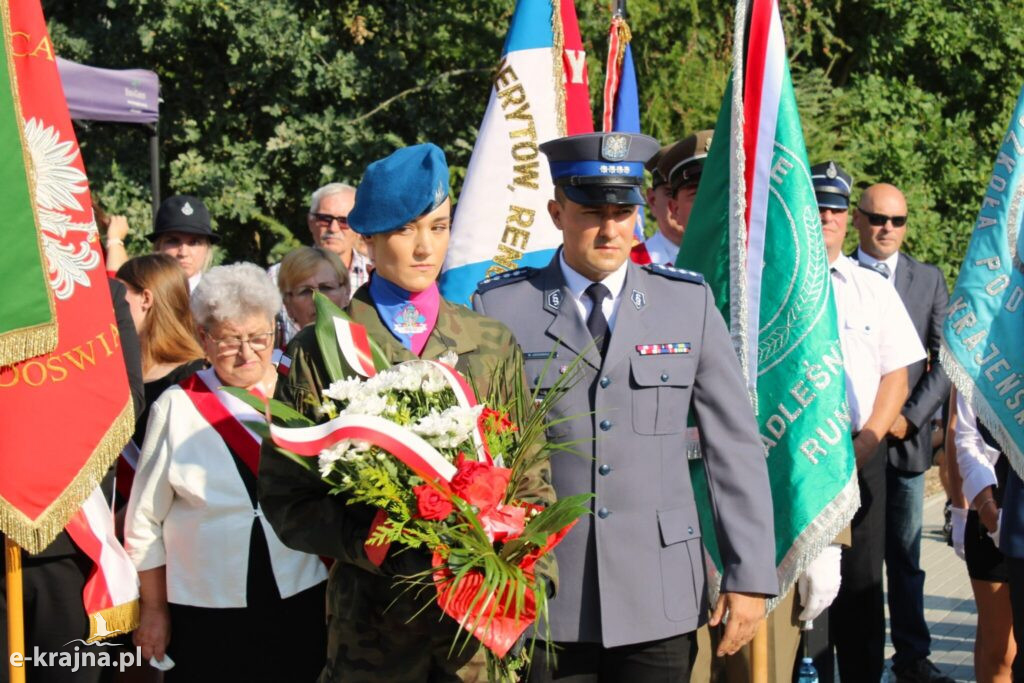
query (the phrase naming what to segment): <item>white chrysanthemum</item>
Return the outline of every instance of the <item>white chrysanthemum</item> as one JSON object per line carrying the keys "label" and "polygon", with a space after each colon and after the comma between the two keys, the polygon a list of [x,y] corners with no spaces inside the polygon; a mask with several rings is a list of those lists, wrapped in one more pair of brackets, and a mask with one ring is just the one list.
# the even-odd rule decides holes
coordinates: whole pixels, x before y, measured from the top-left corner
{"label": "white chrysanthemum", "polygon": [[452,368],[456,367],[458,360],[458,354],[453,350],[449,350],[439,356],[437,360],[442,363]]}
{"label": "white chrysanthemum", "polygon": [[360,378],[356,377],[352,377],[339,380],[334,382],[322,392],[325,397],[339,401],[347,402],[353,397],[361,394],[366,391],[364,384]]}
{"label": "white chrysanthemum", "polygon": [[453,448],[467,440],[476,426],[478,417],[484,406],[465,408],[459,406],[453,406],[440,413],[432,413],[419,419],[410,429],[438,448]]}
{"label": "white chrysanthemum", "polygon": [[352,397],[348,404],[341,414],[354,415],[363,415],[378,416],[386,413],[389,407],[387,397],[376,394],[367,394]]}
{"label": "white chrysanthemum", "polygon": [[318,416],[323,417],[329,417],[337,414],[337,408],[335,402],[328,400],[324,400],[315,410]]}
{"label": "white chrysanthemum", "polygon": [[73,141],[61,141],[59,131],[52,127],[48,127],[39,119],[33,118],[25,122],[25,137],[31,158],[36,188],[36,201],[41,208],[59,210],[72,209],[80,212],[83,208],[75,195],[85,193],[88,188],[86,175],[72,164],[78,155],[78,151]]}

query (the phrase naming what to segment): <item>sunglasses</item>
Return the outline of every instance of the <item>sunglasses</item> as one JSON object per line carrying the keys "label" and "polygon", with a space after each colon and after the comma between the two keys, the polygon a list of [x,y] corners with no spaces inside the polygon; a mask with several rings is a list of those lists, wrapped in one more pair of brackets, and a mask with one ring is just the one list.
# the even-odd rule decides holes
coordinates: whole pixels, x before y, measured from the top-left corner
{"label": "sunglasses", "polygon": [[336,220],[341,229],[347,229],[349,224],[346,216],[336,216],[324,213],[311,213],[310,215],[318,225],[329,226]]}
{"label": "sunglasses", "polygon": [[897,228],[904,227],[907,221],[907,215],[895,216],[891,216],[883,214],[870,212],[858,207],[858,211],[866,217],[870,225],[877,227],[884,226],[887,222],[891,221],[893,226]]}

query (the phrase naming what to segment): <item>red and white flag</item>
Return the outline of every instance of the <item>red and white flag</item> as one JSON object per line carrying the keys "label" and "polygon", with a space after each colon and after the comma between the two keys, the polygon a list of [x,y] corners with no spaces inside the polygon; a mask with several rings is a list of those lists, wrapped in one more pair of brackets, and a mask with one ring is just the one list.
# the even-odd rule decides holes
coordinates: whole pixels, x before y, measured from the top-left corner
{"label": "red and white flag", "polygon": [[[35,297],[56,327],[56,348],[42,347],[0,368],[0,412],[3,428],[0,440],[0,531],[29,553],[40,553],[66,526],[72,540],[96,565],[82,596],[91,621],[90,640],[133,629],[138,621],[137,575],[114,536],[112,513],[97,486],[133,432],[135,418],[84,168],[66,104],[52,46],[39,0],[19,0],[5,4],[0,17],[4,66],[0,80],[0,176],[4,181],[4,237],[20,250],[9,250],[0,258],[9,299]],[[47,296],[15,284],[18,275],[36,268],[42,276],[38,283]]]}

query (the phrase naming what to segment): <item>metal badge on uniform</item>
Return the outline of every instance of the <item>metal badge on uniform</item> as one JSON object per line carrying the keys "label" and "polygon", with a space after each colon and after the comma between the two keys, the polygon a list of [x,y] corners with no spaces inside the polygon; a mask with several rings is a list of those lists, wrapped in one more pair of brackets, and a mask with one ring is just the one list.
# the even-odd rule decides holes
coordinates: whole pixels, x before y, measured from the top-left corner
{"label": "metal badge on uniform", "polygon": [[189,202],[186,201],[182,207],[181,212],[183,215],[190,216],[194,213],[194,209],[192,207]]}
{"label": "metal badge on uniform", "polygon": [[398,333],[412,335],[419,334],[427,330],[426,318],[422,314],[413,304],[407,304],[394,319],[394,328]]}
{"label": "metal badge on uniform", "polygon": [[645,293],[636,289],[632,289],[631,300],[638,311],[643,308],[646,302]]}
{"label": "metal badge on uniform", "polygon": [[636,345],[636,349],[640,356],[653,355],[676,354],[689,354],[691,351],[691,342],[676,342],[674,343],[648,344]]}
{"label": "metal badge on uniform", "polygon": [[603,137],[601,154],[604,159],[608,161],[623,161],[628,155],[630,144],[630,137],[622,134],[610,134]]}
{"label": "metal badge on uniform", "polygon": [[561,300],[561,294],[560,290],[551,290],[547,295],[547,305],[551,308],[556,310],[560,308]]}
{"label": "metal badge on uniform", "polygon": [[837,169],[834,162],[830,161],[828,166],[825,172],[827,178],[831,179],[835,179],[838,174]]}

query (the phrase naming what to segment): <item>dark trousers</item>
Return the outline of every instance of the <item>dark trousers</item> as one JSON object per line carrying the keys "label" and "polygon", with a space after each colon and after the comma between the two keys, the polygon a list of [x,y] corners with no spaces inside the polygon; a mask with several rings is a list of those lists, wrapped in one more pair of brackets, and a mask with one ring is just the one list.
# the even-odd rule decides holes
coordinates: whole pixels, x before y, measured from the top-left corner
{"label": "dark trousers", "polygon": [[930,635],[924,615],[924,595],[925,573],[920,566],[920,553],[923,516],[924,473],[903,472],[890,465],[886,467],[886,507],[885,564],[888,583],[888,600],[891,637],[895,651],[893,661],[896,666],[903,666],[930,655]]}
{"label": "dark trousers", "polygon": [[884,667],[885,626],[883,581],[882,574],[885,545],[886,475],[887,460],[884,443],[858,472],[861,506],[852,520],[852,547],[843,550],[841,564],[841,585],[839,593],[830,610],[829,623],[830,635],[835,648],[841,681],[854,683],[879,681]]}
{"label": "dark trousers", "polygon": [[608,648],[596,643],[555,643],[554,661],[550,661],[542,642],[538,641],[528,679],[529,683],[615,683],[628,681],[632,683],[687,683],[697,651],[696,633],[693,632],[665,639]]}
{"label": "dark trousers", "polygon": [[1012,665],[1013,681],[1024,681],[1024,627],[1017,627],[1024,623],[1024,559],[1007,557],[1009,572],[1010,598],[1014,626],[1013,635],[1018,649]]}
{"label": "dark trousers", "polygon": [[[82,590],[93,565],[82,554],[51,557],[46,555],[34,557],[22,551],[25,642],[26,655],[32,656],[36,648],[42,653],[74,653],[75,649],[101,651],[100,646],[90,647],[78,641],[88,638],[89,621],[83,605]],[[50,666],[37,666],[25,663],[27,679],[33,683],[94,683],[100,680],[103,669],[99,667],[83,667],[75,671],[57,664]],[[0,588],[0,645],[3,649],[4,656],[0,672],[0,682],[8,681],[7,606],[5,586]],[[123,647],[102,648],[116,661]],[[4,558],[0,557],[0,571],[4,571]]]}

